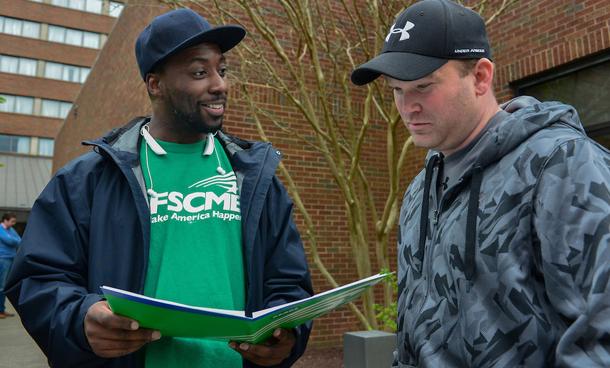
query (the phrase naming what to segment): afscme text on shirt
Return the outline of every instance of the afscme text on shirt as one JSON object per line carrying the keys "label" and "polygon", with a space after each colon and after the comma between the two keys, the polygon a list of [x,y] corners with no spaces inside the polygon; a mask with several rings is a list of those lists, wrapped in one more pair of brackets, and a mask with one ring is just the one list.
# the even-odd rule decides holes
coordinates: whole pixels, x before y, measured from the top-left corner
{"label": "afscme text on shirt", "polygon": [[182,193],[173,191],[167,192],[159,193],[157,197],[150,197],[150,207],[151,215],[156,215],[161,207],[166,207],[166,210],[172,212],[180,212],[185,211],[190,214],[197,214],[203,211],[216,210],[220,210],[234,212],[240,215],[239,200],[239,195],[226,192],[225,194],[217,195],[213,192],[195,192],[185,195]]}

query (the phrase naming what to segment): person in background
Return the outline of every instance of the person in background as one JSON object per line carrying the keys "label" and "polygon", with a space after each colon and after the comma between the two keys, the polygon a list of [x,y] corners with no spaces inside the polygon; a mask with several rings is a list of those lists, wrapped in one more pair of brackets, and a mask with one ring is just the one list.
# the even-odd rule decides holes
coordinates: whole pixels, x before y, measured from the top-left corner
{"label": "person in background", "polygon": [[244,141],[222,130],[229,89],[227,52],[239,43],[247,33],[242,27],[231,25],[212,27],[205,18],[189,9],[177,9],[158,16],[141,32],[134,45],[138,66],[152,103],[152,116],[137,119],[97,140],[86,143],[94,149],[59,170],[33,206],[24,239],[8,281],[8,295],[27,329],[54,367],[196,367],[209,368],[290,367],[304,352],[311,329],[311,322],[292,329],[276,329],[272,337],[260,345],[189,338],[174,338],[140,327],[136,321],[114,314],[100,294],[100,286],[105,285],[189,305],[252,312],[312,296],[312,286],[304,249],[292,216],[292,203],[275,173],[281,154],[268,143]]}
{"label": "person in background", "polygon": [[16,215],[12,213],[5,213],[2,217],[2,221],[0,224],[0,319],[14,316],[14,314],[6,312],[5,301],[5,294],[4,289],[7,276],[13,262],[16,252],[21,240],[20,236],[13,227],[16,223]]}
{"label": "person in background", "polygon": [[540,102],[524,95],[499,106],[493,91],[494,66],[483,19],[475,12],[449,0],[422,0],[405,9],[391,26],[380,54],[353,71],[352,82],[362,86],[383,75],[393,94],[396,106],[415,144],[429,150],[423,171],[413,180],[405,194],[400,214],[398,240],[398,331],[394,367],[610,367],[610,152],[587,136],[574,108],[558,102]]}

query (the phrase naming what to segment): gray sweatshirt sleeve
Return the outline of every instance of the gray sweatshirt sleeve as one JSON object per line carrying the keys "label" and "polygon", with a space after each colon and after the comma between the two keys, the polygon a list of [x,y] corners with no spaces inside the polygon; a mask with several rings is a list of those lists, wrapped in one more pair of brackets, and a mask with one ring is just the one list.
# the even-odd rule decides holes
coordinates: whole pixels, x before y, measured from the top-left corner
{"label": "gray sweatshirt sleeve", "polygon": [[536,262],[544,278],[546,294],[554,308],[552,313],[565,324],[565,331],[559,338],[555,353],[555,362],[558,367],[610,367],[610,172],[610,154],[585,137],[567,142],[558,147],[544,164],[535,190],[533,227],[539,244],[533,243],[539,253]]}

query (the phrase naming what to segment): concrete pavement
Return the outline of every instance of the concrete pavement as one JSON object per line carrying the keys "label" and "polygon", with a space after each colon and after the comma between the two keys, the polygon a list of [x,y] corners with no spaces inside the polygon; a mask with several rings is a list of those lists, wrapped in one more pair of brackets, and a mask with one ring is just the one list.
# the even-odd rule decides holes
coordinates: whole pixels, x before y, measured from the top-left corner
{"label": "concrete pavement", "polygon": [[[4,319],[0,319],[0,368],[41,368],[48,367],[46,358],[35,343],[26,332],[21,323],[19,318],[16,314],[14,317],[8,317]],[[5,305],[7,312],[15,313],[14,309],[7,300]]]}

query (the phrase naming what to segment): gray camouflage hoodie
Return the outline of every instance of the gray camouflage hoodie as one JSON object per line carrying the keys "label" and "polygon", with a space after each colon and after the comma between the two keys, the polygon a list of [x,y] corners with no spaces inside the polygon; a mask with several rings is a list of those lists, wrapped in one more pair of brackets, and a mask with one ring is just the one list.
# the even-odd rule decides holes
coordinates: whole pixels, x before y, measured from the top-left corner
{"label": "gray camouflage hoodie", "polygon": [[576,112],[571,106],[553,102],[542,103],[527,97],[514,100],[502,107],[511,114],[483,134],[466,155],[467,167],[459,180],[444,192],[436,209],[430,202],[430,191],[435,190],[431,178],[440,154],[429,154],[425,169],[414,180],[406,192],[400,214],[398,264],[399,297],[398,302],[398,346],[393,367],[610,367],[610,153],[585,135]]}

